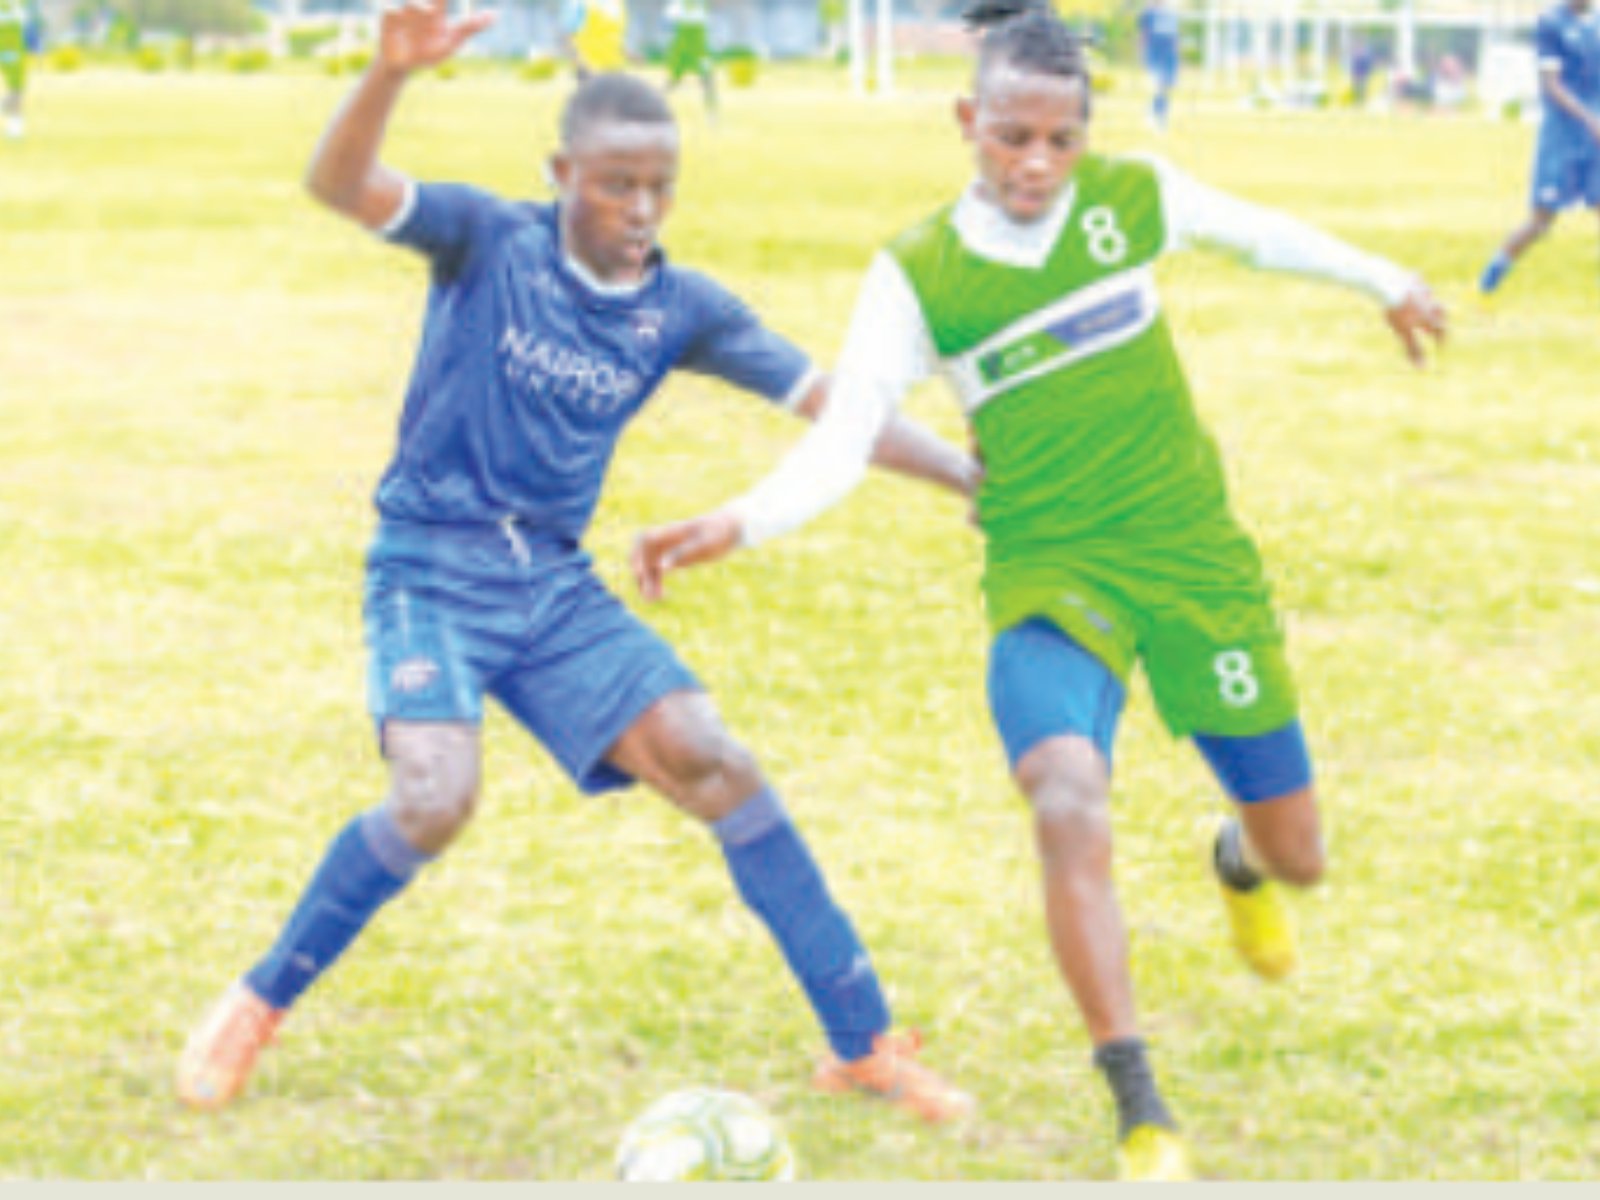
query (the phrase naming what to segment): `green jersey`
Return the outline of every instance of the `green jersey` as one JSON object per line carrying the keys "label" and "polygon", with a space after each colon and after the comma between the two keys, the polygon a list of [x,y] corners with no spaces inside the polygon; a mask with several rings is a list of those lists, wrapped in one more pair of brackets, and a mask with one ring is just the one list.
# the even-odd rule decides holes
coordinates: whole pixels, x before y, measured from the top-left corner
{"label": "green jersey", "polygon": [[989,543],[985,588],[992,623],[1000,630],[1034,615],[1068,615],[1069,632],[1084,639],[1121,674],[1137,651],[1138,630],[1120,628],[1111,608],[1161,608],[1216,600],[1220,592],[1258,602],[1266,599],[1258,553],[1230,511],[1219,452],[1199,421],[1156,292],[1152,266],[1169,241],[1158,180],[1150,165],[1090,156],[1077,167],[1071,212],[1041,268],[1024,268],[993,262],[967,248],[944,209],[897,239],[890,247],[916,294],[934,350],[970,418],[987,473],[978,513]]}
{"label": "green jersey", "polygon": [[21,4],[13,4],[0,0],[0,62],[18,62],[26,52],[27,12]]}

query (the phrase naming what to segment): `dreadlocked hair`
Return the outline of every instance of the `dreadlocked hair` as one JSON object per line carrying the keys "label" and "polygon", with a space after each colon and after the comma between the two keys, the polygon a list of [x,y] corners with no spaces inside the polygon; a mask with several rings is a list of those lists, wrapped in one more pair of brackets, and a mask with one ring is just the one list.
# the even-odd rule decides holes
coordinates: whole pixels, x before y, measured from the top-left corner
{"label": "dreadlocked hair", "polygon": [[979,49],[977,71],[980,78],[994,67],[1004,65],[1026,72],[1078,80],[1082,85],[1086,107],[1092,90],[1088,63],[1083,39],[1057,16],[1052,9],[1035,5],[1032,0],[978,0],[985,4],[1030,5],[1026,10],[989,28]]}

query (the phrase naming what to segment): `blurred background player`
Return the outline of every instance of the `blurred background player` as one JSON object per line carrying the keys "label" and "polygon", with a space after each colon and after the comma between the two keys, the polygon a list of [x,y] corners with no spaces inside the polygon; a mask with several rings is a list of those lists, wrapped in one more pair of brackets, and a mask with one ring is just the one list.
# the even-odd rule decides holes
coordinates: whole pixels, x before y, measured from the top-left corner
{"label": "blurred background player", "polygon": [[1111,159],[1088,152],[1090,80],[1078,40],[1055,16],[1031,11],[984,32],[972,96],[957,106],[963,136],[974,148],[978,177],[959,199],[892,241],[868,269],[836,368],[834,393],[821,420],[769,478],[720,511],[643,534],[633,556],[643,595],[660,596],[668,570],[713,560],[800,526],[855,487],[881,428],[911,386],[935,371],[953,383],[986,470],[976,512],[987,542],[984,590],[993,635],[988,684],[993,717],[1017,785],[1030,801],[1044,887],[1045,919],[1057,963],[1081,1013],[1117,1110],[1120,1175],[1128,1180],[1190,1178],[1188,1151],[1155,1080],[1136,1016],[1124,922],[1113,882],[1110,795],[1113,744],[1132,668],[1141,663],[1161,718],[1174,736],[1192,737],[1235,806],[1212,844],[1213,865],[1238,951],[1260,976],[1280,979],[1298,965],[1296,937],[1276,882],[1310,887],[1325,870],[1319,814],[1284,638],[1255,542],[1232,512],[1217,445],[1200,423],[1156,290],[1155,264],[1164,253],[1198,244],[1227,250],[1253,265],[1333,281],[1372,295],[1413,361],[1422,363],[1426,337],[1443,338],[1444,312],[1412,274],[1282,214],[1214,191],[1159,160]]}
{"label": "blurred background player", "polygon": [[23,138],[25,131],[24,100],[27,78],[28,54],[39,48],[41,26],[37,15],[21,0],[0,0],[0,78],[3,82],[5,94],[2,106],[6,135],[13,140]]}
{"label": "blurred background player", "polygon": [[1543,102],[1543,117],[1537,144],[1531,191],[1531,211],[1526,221],[1516,228],[1485,268],[1478,284],[1485,296],[1498,289],[1517,260],[1549,231],[1558,212],[1580,202],[1600,214],[1600,14],[1593,11],[1592,0],[1567,0],[1542,14],[1536,26],[1536,49]]}
{"label": "blurred background player", "polygon": [[[372,918],[456,838],[472,817],[480,791],[482,698],[491,694],[587,794],[646,784],[709,828],[744,901],[770,932],[824,1028],[832,1052],[814,1081],[824,1091],[866,1090],[933,1122],[962,1115],[971,1101],[916,1061],[919,1039],[894,1034],[876,971],[782,803],[748,751],[728,733],[703,687],[668,645],[624,607],[596,575],[582,543],[619,437],[673,369],[694,370],[812,414],[826,402],[826,385],[802,352],[764,327],[746,305],[704,275],[667,262],[656,236],[672,205],[678,169],[678,131],[662,94],[628,75],[598,74],[578,86],[561,113],[561,145],[550,165],[560,193],[556,205],[513,203],[468,185],[415,183],[379,161],[385,127],[411,73],[447,60],[491,15],[450,23],[443,0],[384,11],[376,59],[327,127],[307,175],[310,192],[331,209],[426,257],[433,282],[394,457],[377,490],[378,528],[368,556],[365,605],[371,712],[390,778],[385,801],[350,820],[329,846],[272,948],[222,997],[191,1035],[178,1063],[178,1095],[192,1107],[219,1108],[238,1094],[289,1008],[336,962]],[[883,440],[882,461],[968,496],[977,476],[972,459],[912,425],[902,425]]]}
{"label": "blurred background player", "polygon": [[1171,93],[1174,89],[1179,69],[1180,47],[1180,28],[1178,15],[1172,9],[1168,0],[1152,0],[1141,11],[1138,21],[1142,60],[1149,75],[1154,89],[1150,117],[1152,126],[1159,131],[1165,131],[1169,125]]}
{"label": "blurred background player", "polygon": [[666,86],[670,92],[687,74],[694,73],[700,80],[707,112],[715,117],[719,108],[713,62],[709,42],[708,0],[670,0],[664,14],[673,27],[666,57],[668,76]]}
{"label": "blurred background player", "polygon": [[628,14],[625,0],[564,0],[562,11],[562,49],[571,62],[580,82],[595,73],[620,70],[628,65],[626,42]]}

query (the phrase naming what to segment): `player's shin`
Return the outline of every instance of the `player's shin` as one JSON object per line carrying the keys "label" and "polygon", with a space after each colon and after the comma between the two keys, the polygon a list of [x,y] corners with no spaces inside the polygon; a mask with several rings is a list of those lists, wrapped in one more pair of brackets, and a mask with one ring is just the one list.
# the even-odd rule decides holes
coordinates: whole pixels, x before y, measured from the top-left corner
{"label": "player's shin", "polygon": [[875,971],[846,914],[833,901],[820,870],[775,793],[765,787],[730,814],[712,824],[742,899],[766,924],[802,986],[836,1054],[845,1061],[861,1059],[872,1051],[875,1038],[887,1031],[891,1018]]}
{"label": "player's shin", "polygon": [[246,986],[275,1009],[286,1009],[336,961],[381,906],[398,894],[431,857],[414,849],[400,833],[390,808],[378,807],[352,820],[335,838],[272,949],[245,977]]}

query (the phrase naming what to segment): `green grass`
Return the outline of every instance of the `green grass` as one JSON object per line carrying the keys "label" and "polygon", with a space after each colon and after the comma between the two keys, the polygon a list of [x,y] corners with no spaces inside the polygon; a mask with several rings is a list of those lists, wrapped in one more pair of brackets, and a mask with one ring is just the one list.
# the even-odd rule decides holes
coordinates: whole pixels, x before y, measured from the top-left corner
{"label": "green grass", "polygon": [[[883,477],[801,535],[683,579],[650,617],[700,672],[786,796],[876,956],[902,1022],[926,1029],[932,1060],[980,1095],[983,1113],[964,1133],[929,1132],[877,1107],[811,1095],[804,1081],[818,1034],[773,951],[735,899],[710,839],[644,793],[584,800],[508,721],[489,720],[485,809],[458,847],[388,914],[296,1014],[243,1104],[217,1118],[178,1111],[169,1074],[188,1024],[269,941],[328,837],[383,787],[365,715],[358,603],[371,488],[388,455],[424,292],[419,265],[312,208],[297,178],[346,80],[137,74],[38,75],[30,141],[0,147],[0,1047],[0,1176],[164,1179],[603,1178],[621,1125],[662,1092],[697,1083],[747,1090],[782,1115],[811,1179],[1041,1179],[1109,1175],[1108,1105],[1045,945],[1028,824],[986,720],[977,544],[955,502]],[[1162,267],[1169,307],[1204,413],[1226,449],[1238,504],[1272,564],[1320,766],[1336,865],[1326,886],[1299,904],[1309,967],[1288,987],[1259,986],[1229,955],[1200,848],[1217,793],[1192,750],[1167,740],[1138,691],[1118,749],[1118,863],[1144,1017],[1205,1174],[1227,1178],[1592,1178],[1600,1173],[1600,872],[1600,622],[1600,410],[1595,407],[1596,247],[1588,219],[1568,218],[1485,312],[1470,297],[1476,268],[1522,211],[1530,131],[1474,119],[1261,115],[1218,104],[1183,113],[1165,151],[1212,183],[1288,209],[1425,272],[1455,309],[1455,342],[1434,370],[1412,372],[1366,299],[1195,254]],[[854,103],[822,73],[770,71],[709,132],[693,91],[682,92],[688,159],[669,249],[725,279],[822,360],[833,354],[871,249],[962,186],[969,168],[947,112],[955,75],[925,72],[894,102]],[[590,544],[614,583],[635,530],[709,507],[762,475],[798,430],[759,403],[688,377],[671,385],[626,439]],[[419,82],[396,120],[389,159],[417,174],[535,192],[560,92],[488,74]],[[1105,102],[1097,135],[1107,149],[1150,148],[1134,89]],[[950,437],[961,433],[950,401],[932,388],[909,408]]]}

